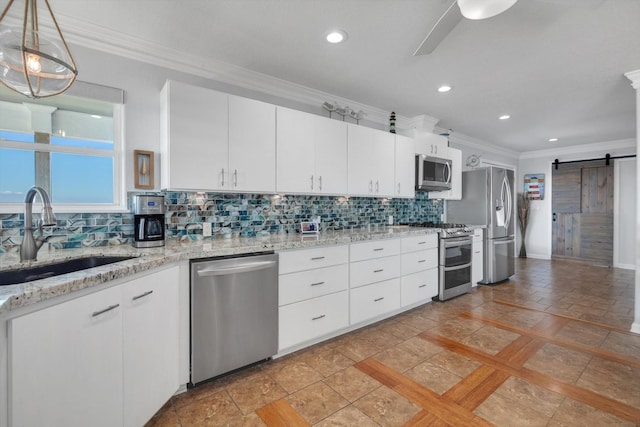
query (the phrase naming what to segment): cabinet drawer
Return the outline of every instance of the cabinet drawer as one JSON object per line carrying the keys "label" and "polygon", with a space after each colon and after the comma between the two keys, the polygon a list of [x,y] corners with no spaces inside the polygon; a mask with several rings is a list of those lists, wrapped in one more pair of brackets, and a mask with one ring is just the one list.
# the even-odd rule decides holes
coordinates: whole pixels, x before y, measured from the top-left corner
{"label": "cabinet drawer", "polygon": [[437,267],[438,265],[438,248],[432,248],[426,250],[415,252],[406,253],[401,255],[401,273],[403,276],[409,274]]}
{"label": "cabinet drawer", "polygon": [[474,229],[473,240],[476,241],[482,241],[483,237],[483,230],[481,229]]}
{"label": "cabinet drawer", "polygon": [[279,349],[285,349],[290,347],[346,327],[349,323],[349,304],[348,291],[336,293],[289,305],[279,308]]}
{"label": "cabinet drawer", "polygon": [[349,277],[349,264],[340,265],[310,270],[287,274],[279,276],[279,305],[281,306],[300,301],[348,289]]}
{"label": "cabinet drawer", "polygon": [[288,251],[279,252],[279,274],[283,274],[341,264],[348,263],[348,245],[334,246]]}
{"label": "cabinet drawer", "polygon": [[424,234],[426,235],[406,237],[401,239],[401,249],[402,253],[425,250],[431,248],[438,248],[438,234],[436,233]]}
{"label": "cabinet drawer", "polygon": [[374,241],[351,244],[350,249],[350,258],[351,262],[396,255],[400,253],[400,239],[387,239]]}
{"label": "cabinet drawer", "polygon": [[429,301],[438,294],[438,268],[427,270],[401,277],[401,304],[403,307],[420,301]]}
{"label": "cabinet drawer", "polygon": [[350,287],[352,288],[386,280],[400,276],[400,255],[351,263],[350,266]]}
{"label": "cabinet drawer", "polygon": [[350,290],[350,304],[351,324],[355,324],[375,317],[384,314],[400,307],[400,278],[390,280]]}

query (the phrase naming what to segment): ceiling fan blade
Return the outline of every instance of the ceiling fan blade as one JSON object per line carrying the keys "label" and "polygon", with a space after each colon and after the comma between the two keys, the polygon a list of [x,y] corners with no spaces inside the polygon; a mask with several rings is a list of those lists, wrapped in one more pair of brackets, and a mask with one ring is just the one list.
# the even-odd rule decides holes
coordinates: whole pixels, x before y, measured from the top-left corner
{"label": "ceiling fan blade", "polygon": [[436,23],[418,48],[414,53],[413,56],[431,54],[440,43],[460,21],[462,19],[462,15],[456,1],[454,1]]}

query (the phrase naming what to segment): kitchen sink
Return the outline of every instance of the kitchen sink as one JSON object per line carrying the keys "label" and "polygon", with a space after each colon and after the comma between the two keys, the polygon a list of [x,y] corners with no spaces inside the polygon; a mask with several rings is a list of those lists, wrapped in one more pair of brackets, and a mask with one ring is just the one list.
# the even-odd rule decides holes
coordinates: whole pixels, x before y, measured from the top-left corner
{"label": "kitchen sink", "polygon": [[130,256],[91,256],[80,258],[67,260],[49,264],[7,271],[0,271],[0,286],[23,283],[83,270],[104,265],[115,263],[131,259],[136,257]]}

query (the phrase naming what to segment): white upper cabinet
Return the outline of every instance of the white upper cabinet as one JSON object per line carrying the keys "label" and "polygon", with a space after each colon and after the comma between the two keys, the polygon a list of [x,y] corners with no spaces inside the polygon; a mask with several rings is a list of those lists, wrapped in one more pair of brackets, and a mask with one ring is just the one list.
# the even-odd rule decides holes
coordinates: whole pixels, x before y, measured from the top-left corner
{"label": "white upper cabinet", "polygon": [[347,123],[315,115],[286,108],[277,107],[277,192],[300,194],[329,194],[342,195],[347,193]]}
{"label": "white upper cabinet", "polygon": [[225,188],[225,173],[228,173],[228,95],[210,90],[168,80],[161,94],[161,170],[161,188],[193,190],[220,190]]}
{"label": "white upper cabinet", "polygon": [[446,150],[448,147],[448,140],[445,136],[431,133],[418,133],[415,138],[415,143],[416,153],[436,157],[441,157],[446,154]]}
{"label": "white upper cabinet", "polygon": [[275,193],[275,105],[233,96],[207,89],[173,81],[167,81],[161,95],[161,106],[162,188],[171,189]]}
{"label": "white upper cabinet", "polygon": [[393,134],[357,125],[348,124],[348,189],[349,195],[357,196],[394,197],[394,181],[395,175],[393,158],[395,158],[395,135]]}
{"label": "white upper cabinet", "polygon": [[405,198],[413,198],[415,195],[415,148],[414,139],[400,135],[396,135],[395,140],[395,189],[394,197]]}
{"label": "white upper cabinet", "polygon": [[445,191],[432,191],[428,192],[428,199],[435,199],[458,200],[462,199],[462,152],[458,149],[448,147],[440,149],[438,157],[452,160],[451,166],[452,172],[451,179],[452,189]]}
{"label": "white upper cabinet", "polygon": [[241,192],[252,192],[271,193],[275,192],[276,162],[275,155],[276,151],[275,138],[275,105],[235,96],[229,96],[229,180],[230,187],[223,188]]}

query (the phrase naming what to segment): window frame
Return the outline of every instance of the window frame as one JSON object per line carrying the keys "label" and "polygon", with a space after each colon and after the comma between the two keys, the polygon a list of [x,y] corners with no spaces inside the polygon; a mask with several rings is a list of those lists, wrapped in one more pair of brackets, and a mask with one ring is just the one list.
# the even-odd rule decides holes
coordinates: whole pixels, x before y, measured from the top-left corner
{"label": "window frame", "polygon": [[[113,203],[90,203],[82,204],[52,203],[55,213],[73,213],[128,212],[126,199],[125,184],[124,115],[124,104],[113,103],[113,151],[81,147],[73,147],[32,142],[20,142],[8,141],[0,138],[0,148],[24,150],[34,152],[51,152],[86,155],[113,158]],[[24,203],[0,203],[0,214],[24,213]],[[40,204],[40,199],[36,198],[35,204]],[[25,194],[28,189],[24,189]]]}

